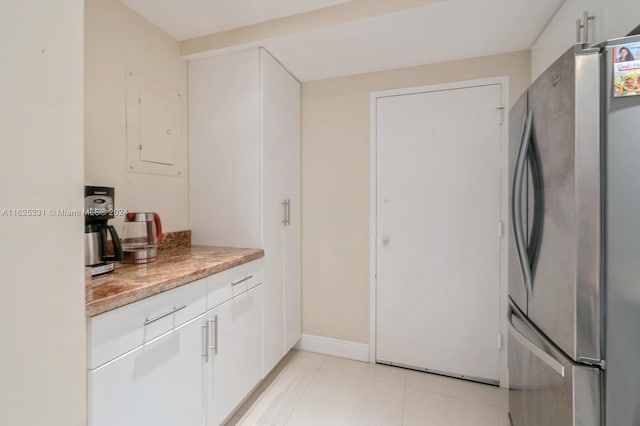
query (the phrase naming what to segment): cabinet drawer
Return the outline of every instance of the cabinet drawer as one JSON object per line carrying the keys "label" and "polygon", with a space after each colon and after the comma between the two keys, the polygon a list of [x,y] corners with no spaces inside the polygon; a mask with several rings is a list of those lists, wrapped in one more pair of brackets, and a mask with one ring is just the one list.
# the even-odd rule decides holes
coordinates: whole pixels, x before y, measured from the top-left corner
{"label": "cabinet drawer", "polygon": [[157,339],[89,372],[88,380],[89,390],[88,396],[89,426],[169,426],[186,425],[190,426],[205,425],[206,410],[202,402],[205,397],[205,390],[203,384],[203,366],[201,354],[203,343],[202,325],[206,319],[205,313]]}
{"label": "cabinet drawer", "polygon": [[206,278],[192,283],[167,291],[94,317],[88,320],[88,362],[91,370],[151,340],[197,316],[206,312]]}
{"label": "cabinet drawer", "polygon": [[213,308],[248,290],[262,283],[263,283],[263,264],[262,260],[256,260],[213,275],[207,278],[207,309]]}

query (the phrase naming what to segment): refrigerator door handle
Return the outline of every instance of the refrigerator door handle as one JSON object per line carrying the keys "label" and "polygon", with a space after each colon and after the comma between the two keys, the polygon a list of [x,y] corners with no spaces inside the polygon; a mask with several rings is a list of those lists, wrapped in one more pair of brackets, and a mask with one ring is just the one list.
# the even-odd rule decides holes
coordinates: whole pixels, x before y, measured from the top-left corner
{"label": "refrigerator door handle", "polygon": [[[513,323],[514,308],[510,306],[508,317],[509,325],[509,331],[514,338],[528,350],[563,378],[565,377],[565,366],[556,359],[553,356],[530,340],[517,330]],[[529,324],[525,319],[521,318],[516,314],[524,323]]]}
{"label": "refrigerator door handle", "polygon": [[532,295],[532,285],[530,263],[528,253],[528,248],[525,242],[525,238],[524,227],[522,219],[522,187],[525,169],[525,162],[528,156],[532,125],[532,111],[529,109],[525,123],[522,136],[515,169],[514,178],[512,200],[512,223],[514,227],[514,231],[518,256],[524,280],[524,284],[527,291],[530,296]]}
{"label": "refrigerator door handle", "polygon": [[528,156],[529,168],[531,173],[534,198],[533,218],[529,243],[527,250],[529,264],[531,291],[533,291],[533,285],[536,267],[540,246],[543,226],[544,208],[543,176],[541,172],[540,162],[533,125],[531,125],[530,132],[530,137]]}

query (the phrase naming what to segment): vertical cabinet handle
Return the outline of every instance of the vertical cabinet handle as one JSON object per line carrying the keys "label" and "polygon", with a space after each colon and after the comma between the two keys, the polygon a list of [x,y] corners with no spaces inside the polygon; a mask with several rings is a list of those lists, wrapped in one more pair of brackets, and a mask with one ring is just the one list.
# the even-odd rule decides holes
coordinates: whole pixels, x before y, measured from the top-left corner
{"label": "vertical cabinet handle", "polygon": [[283,207],[283,218],[282,222],[284,226],[287,226],[287,212],[288,208],[287,207],[287,199],[283,200],[281,204]]}
{"label": "vertical cabinet handle", "polygon": [[291,224],[290,209],[290,199],[284,199],[281,204],[283,207],[284,213],[284,217],[282,221],[282,222],[285,226],[289,226]]}
{"label": "vertical cabinet handle", "polygon": [[582,23],[581,19],[577,19],[576,22],[576,42],[577,44],[582,43]]}
{"label": "vertical cabinet handle", "polygon": [[[209,350],[213,352],[214,356],[218,354],[218,316],[215,314],[214,318],[208,321],[210,325],[209,334],[214,333],[212,338],[210,334],[209,346]],[[210,343],[213,342],[213,344]]]}
{"label": "vertical cabinet handle", "polygon": [[286,204],[287,212],[287,226],[291,225],[291,221],[290,206],[290,199],[288,199],[286,200],[287,206]]}
{"label": "vertical cabinet handle", "polygon": [[595,16],[590,16],[588,11],[584,11],[582,19],[578,19],[576,22],[576,42],[579,44],[588,44],[590,36],[589,33],[589,21],[595,20]]}
{"label": "vertical cabinet handle", "polygon": [[205,321],[201,326],[202,330],[202,343],[203,349],[201,354],[204,359],[205,363],[209,363],[209,352],[208,348],[209,344],[209,321]]}
{"label": "vertical cabinet handle", "polygon": [[588,11],[585,10],[583,13],[584,36],[584,43],[590,43],[589,26],[589,21],[594,20],[596,16],[590,16]]}

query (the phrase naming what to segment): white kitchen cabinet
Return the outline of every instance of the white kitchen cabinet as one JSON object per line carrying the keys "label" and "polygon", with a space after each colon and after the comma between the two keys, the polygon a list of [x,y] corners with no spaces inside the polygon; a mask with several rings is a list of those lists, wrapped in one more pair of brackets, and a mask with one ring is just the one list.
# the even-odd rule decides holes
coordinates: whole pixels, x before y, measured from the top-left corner
{"label": "white kitchen cabinet", "polygon": [[219,425],[236,409],[263,377],[263,260],[259,259],[221,272],[189,284],[153,296],[91,318],[88,322],[89,342],[89,426],[194,426]]}
{"label": "white kitchen cabinet", "polygon": [[265,264],[265,283],[273,284],[265,297],[265,373],[271,370],[300,337],[300,194],[300,87],[298,82],[289,75],[275,59],[263,50],[260,55],[262,100],[263,189],[264,197],[263,201]]}
{"label": "white kitchen cabinet", "polygon": [[89,402],[90,424],[94,426],[150,426],[205,425],[206,404],[205,399],[205,365],[202,354],[204,349],[202,326],[205,322],[206,313],[181,326],[106,364],[89,372],[89,381],[90,395]]}
{"label": "white kitchen cabinet", "polygon": [[[284,351],[279,355],[274,345],[273,351],[266,356],[267,365],[273,367],[286,352],[296,344],[301,335],[300,288],[300,247],[301,219],[300,194],[300,84],[289,75],[275,59],[267,54],[261,54],[263,114],[263,165],[264,169],[263,182],[265,200],[270,200],[263,207],[269,226],[265,225],[264,234],[265,251],[277,253],[267,271],[267,276],[277,282],[282,282],[284,293]],[[271,321],[274,328],[273,343],[279,342],[275,328],[278,323],[280,310],[273,308]],[[273,292],[271,297],[276,298],[279,293]]]}
{"label": "white kitchen cabinet", "polygon": [[207,324],[208,342],[208,355],[204,358],[207,365],[207,425],[218,426],[226,419],[262,379],[262,285],[258,285],[209,311]]}
{"label": "white kitchen cabinet", "polygon": [[300,338],[301,323],[300,309],[300,85],[265,49],[251,49],[246,51],[189,61],[190,217],[193,243],[242,247],[260,247],[265,250],[263,295],[264,301],[264,374],[268,373]]}

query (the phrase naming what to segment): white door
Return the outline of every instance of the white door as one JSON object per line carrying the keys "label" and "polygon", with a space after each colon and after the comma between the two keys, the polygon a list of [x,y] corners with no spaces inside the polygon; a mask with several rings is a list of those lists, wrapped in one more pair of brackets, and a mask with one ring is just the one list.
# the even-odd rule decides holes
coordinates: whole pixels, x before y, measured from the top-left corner
{"label": "white door", "polygon": [[89,372],[89,425],[94,426],[170,426],[183,425],[204,426],[206,409],[204,379],[205,369],[202,354],[203,346],[202,325],[206,315],[202,315],[126,355]]}
{"label": "white door", "polygon": [[497,383],[499,375],[499,351],[497,342],[499,327],[500,248],[497,232],[500,208],[500,172],[501,110],[501,85],[490,85],[377,98],[376,142],[377,146],[377,227],[376,358],[379,362],[391,363]]}
{"label": "white door", "polygon": [[300,142],[300,84],[284,70],[285,75],[281,78],[284,79],[281,89],[281,95],[287,100],[281,111],[287,135],[281,139],[284,146],[282,175],[284,175],[284,194],[288,202],[287,223],[284,229],[284,261],[283,272],[284,284],[285,352],[287,352],[300,340],[301,334],[301,223],[300,186],[300,163],[301,159]]}
{"label": "white door", "polygon": [[207,426],[218,426],[225,420],[259,382],[262,378],[262,311],[263,301],[262,297],[263,285],[259,285],[209,311],[209,353],[207,375]]}

